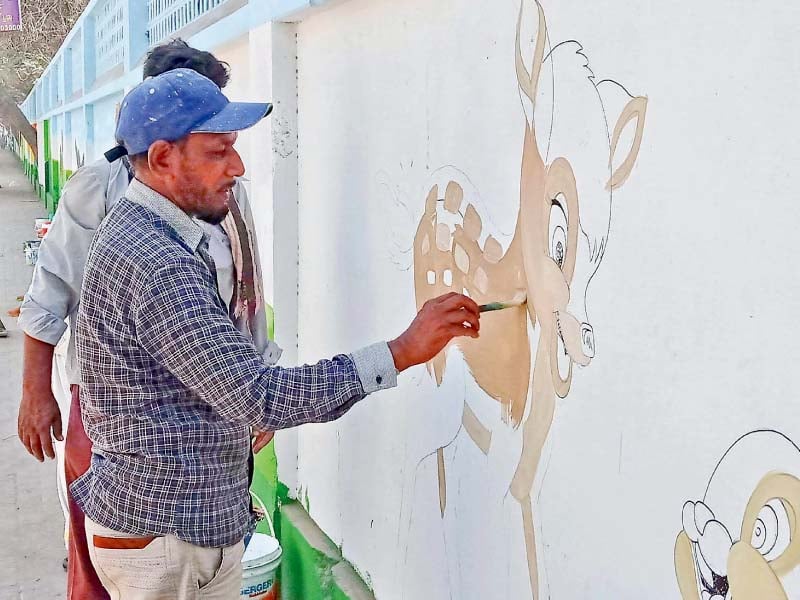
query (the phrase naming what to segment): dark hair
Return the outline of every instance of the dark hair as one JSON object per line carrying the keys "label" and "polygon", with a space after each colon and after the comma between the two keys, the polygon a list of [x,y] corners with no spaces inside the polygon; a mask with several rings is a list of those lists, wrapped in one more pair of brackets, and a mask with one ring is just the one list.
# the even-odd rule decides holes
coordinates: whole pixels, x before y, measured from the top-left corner
{"label": "dark hair", "polygon": [[146,164],[148,159],[148,152],[146,151],[134,155],[130,155],[126,157],[128,162],[129,170],[129,175],[135,175],[136,171],[138,165]]}
{"label": "dark hair", "polygon": [[194,70],[212,80],[218,87],[223,88],[227,85],[230,76],[228,64],[219,60],[211,53],[190,47],[184,40],[178,38],[153,48],[148,54],[143,66],[143,77],[145,78],[158,75],[177,68],[186,68]]}

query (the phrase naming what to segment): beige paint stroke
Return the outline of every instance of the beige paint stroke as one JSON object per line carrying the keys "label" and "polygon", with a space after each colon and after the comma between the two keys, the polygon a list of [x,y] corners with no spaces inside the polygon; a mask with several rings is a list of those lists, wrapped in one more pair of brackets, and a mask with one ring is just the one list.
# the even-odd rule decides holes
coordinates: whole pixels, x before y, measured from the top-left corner
{"label": "beige paint stroke", "polygon": [[443,485],[445,481],[445,467],[443,449],[439,449],[437,452],[437,464],[439,484],[440,484],[439,489],[440,511],[443,516],[446,506],[446,487]]}
{"label": "beige paint stroke", "polygon": [[[496,239],[488,237],[481,248],[482,219],[473,204],[464,205],[464,191],[456,181],[449,182],[444,191],[434,185],[429,191],[414,242],[414,272],[416,300],[418,309],[429,299],[451,291],[464,292],[480,304],[506,301],[526,294],[528,305],[482,314],[480,339],[457,338],[428,364],[428,369],[440,386],[445,373],[448,350],[455,345],[460,349],[472,376],[481,389],[500,404],[504,420],[512,427],[523,426],[523,449],[510,486],[511,495],[521,503],[530,581],[533,597],[538,599],[538,569],[531,494],[543,448],[554,417],[556,397],[564,398],[570,390],[573,361],[586,366],[592,358],[584,354],[581,338],[581,323],[567,311],[580,231],[578,187],[569,159],[560,156],[546,165],[539,152],[533,124],[526,121],[522,151],[519,211],[514,235],[505,254]],[[629,101],[616,122],[610,141],[608,190],[620,187],[632,172],[641,144],[647,100],[640,96]],[[538,30],[530,70],[521,51],[521,29],[524,4],[522,0],[516,32],[516,73],[521,92],[535,104],[547,37],[544,11],[537,1]],[[554,202],[561,204],[567,219],[566,245],[558,262],[550,254],[549,223]],[[491,432],[465,404],[462,422],[465,431],[484,453],[490,452]],[[611,167],[623,129],[635,118],[634,141],[616,171]],[[444,515],[447,493],[443,449],[437,451],[440,509]],[[440,202],[448,213],[463,215],[462,222],[451,229],[436,220]],[[531,341],[528,334],[528,322],[540,330],[535,361],[531,365]],[[563,378],[557,366],[560,341],[570,359],[567,373]],[[528,398],[533,403],[523,424]]]}
{"label": "beige paint stroke", "polygon": [[700,594],[698,588],[694,556],[691,541],[685,532],[681,532],[676,539],[674,554],[675,569],[679,588],[683,600],[700,600]]}
{"label": "beige paint stroke", "polygon": [[[444,199],[438,198],[438,186],[433,186],[429,193],[425,213],[418,227],[415,239],[414,268],[417,305],[418,310],[429,299],[451,291],[465,292],[479,304],[513,298],[525,286],[519,243],[513,243],[507,253],[498,260],[493,245],[488,258],[478,243],[482,228],[480,217],[473,206],[462,207],[463,191],[457,183],[451,181]],[[484,314],[481,320],[481,336],[477,339],[458,338],[455,343],[463,353],[472,374],[479,386],[490,396],[507,407],[507,413],[513,423],[519,424],[525,407],[530,369],[530,346],[527,333],[526,307],[515,308]],[[465,211],[464,223],[456,226],[452,236],[446,225],[446,246],[429,243],[430,238],[442,239],[442,224],[437,222],[437,203],[441,200],[449,212]],[[428,366],[439,385],[446,369],[446,352],[441,352]],[[449,286],[445,282],[445,272],[450,272],[452,279]],[[429,272],[434,274],[434,284],[429,284]]]}
{"label": "beige paint stroke", "polygon": [[[641,144],[643,133],[643,126],[646,114],[647,102],[646,98],[638,97],[629,101],[618,120],[613,133],[611,144],[611,156],[614,156],[621,134],[629,122],[636,118],[637,124],[635,130],[632,150],[615,172],[607,184],[606,189],[610,191],[618,188],[627,180],[633,169]],[[611,161],[608,166],[611,167]]]}
{"label": "beige paint stroke", "polygon": [[491,431],[483,425],[468,405],[464,405],[463,426],[470,437],[479,449],[487,456],[490,448],[492,435]]}
{"label": "beige paint stroke", "polygon": [[737,600],[789,600],[781,582],[777,575],[770,567],[758,551],[746,542],[738,542],[733,545],[728,560],[728,576],[731,592],[731,597]]}

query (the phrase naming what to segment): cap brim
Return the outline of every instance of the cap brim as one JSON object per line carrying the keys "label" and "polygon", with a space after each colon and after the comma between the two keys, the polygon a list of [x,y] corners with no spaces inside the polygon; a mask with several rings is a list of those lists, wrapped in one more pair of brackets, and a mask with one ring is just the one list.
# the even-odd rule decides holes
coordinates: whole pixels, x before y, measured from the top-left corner
{"label": "cap brim", "polygon": [[230,102],[218,113],[204,122],[192,128],[192,133],[230,133],[250,128],[272,112],[273,104],[267,103]]}

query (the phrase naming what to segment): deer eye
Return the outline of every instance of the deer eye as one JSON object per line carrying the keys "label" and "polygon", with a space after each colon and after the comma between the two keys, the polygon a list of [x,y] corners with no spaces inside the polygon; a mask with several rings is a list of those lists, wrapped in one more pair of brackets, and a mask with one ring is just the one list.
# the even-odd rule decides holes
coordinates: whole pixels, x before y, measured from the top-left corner
{"label": "deer eye", "polygon": [[559,199],[560,195],[551,202],[549,225],[549,255],[562,270],[566,261],[567,249],[567,241],[568,223],[564,205]]}

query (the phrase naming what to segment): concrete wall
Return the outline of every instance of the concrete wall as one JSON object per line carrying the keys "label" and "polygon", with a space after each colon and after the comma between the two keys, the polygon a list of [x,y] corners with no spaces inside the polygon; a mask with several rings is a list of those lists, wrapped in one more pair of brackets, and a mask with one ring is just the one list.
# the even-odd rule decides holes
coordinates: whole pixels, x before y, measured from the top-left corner
{"label": "concrete wall", "polygon": [[[353,583],[357,571],[377,598],[737,598],[800,598],[800,449],[793,399],[799,380],[790,362],[798,333],[793,234],[800,217],[797,201],[798,123],[791,101],[800,75],[792,50],[798,7],[729,5],[715,0],[686,8],[613,0],[592,3],[509,0],[494,2],[351,0],[246,4],[193,31],[189,42],[216,53],[232,65],[231,98],[275,100],[273,117],[240,137],[261,243],[268,298],[276,310],[276,339],[285,349],[283,364],[312,361],[400,334],[425,299],[453,288],[484,302],[527,297],[526,307],[484,315],[481,344],[454,344],[431,364],[402,374],[399,388],[367,399],[338,422],[278,433],[275,454],[260,459],[256,482],[283,507],[277,523],[285,551],[284,598],[369,597]],[[90,159],[107,149],[117,98],[139,78],[135,66],[71,110],[71,124],[58,118],[46,128],[78,139],[79,153],[64,152],[64,166],[73,168],[81,151]],[[42,155],[32,174],[44,184],[47,162]]]}
{"label": "concrete wall", "polygon": [[[457,287],[488,300],[508,300],[480,290],[526,291],[529,311],[522,319],[484,316],[485,347],[450,348],[441,380],[442,362],[403,374],[399,389],[370,398],[337,423],[300,429],[296,494],[380,598],[669,598],[765,597],[769,588],[799,595],[795,514],[800,433],[792,399],[799,380],[789,361],[798,331],[791,251],[799,213],[794,197],[798,122],[790,104],[776,100],[794,92],[798,68],[789,48],[798,8],[704,4],[687,11],[629,1],[541,3],[547,35],[534,103],[520,90],[524,75],[537,67],[535,39],[542,35],[535,3],[523,3],[520,72],[514,60],[519,1],[485,3],[351,0],[303,20],[298,26],[299,184],[299,360],[310,361],[400,333],[414,315],[418,302],[440,286],[425,287],[431,258],[422,233],[434,217],[446,226],[442,256]],[[519,218],[529,227],[518,235],[524,249],[501,269],[489,258],[488,234],[508,250]],[[469,239],[470,203],[483,221],[476,246]],[[449,182],[464,192],[458,213],[447,211]],[[459,243],[470,259],[467,275],[459,275]],[[527,386],[523,395],[502,386],[497,376]],[[574,173],[574,191],[561,171],[564,157]],[[426,217],[426,199],[434,183],[439,187]]]}

